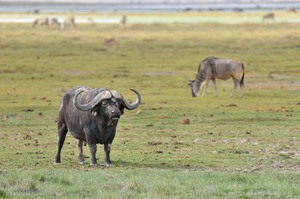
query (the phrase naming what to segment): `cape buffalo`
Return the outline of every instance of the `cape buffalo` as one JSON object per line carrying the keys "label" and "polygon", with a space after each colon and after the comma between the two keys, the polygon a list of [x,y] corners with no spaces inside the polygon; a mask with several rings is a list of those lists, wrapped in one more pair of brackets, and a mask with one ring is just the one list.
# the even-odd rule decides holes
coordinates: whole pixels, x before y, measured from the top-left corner
{"label": "cape buffalo", "polygon": [[83,151],[82,150],[83,143],[87,143],[90,149],[91,157],[90,165],[97,165],[96,154],[97,148],[96,143],[104,144],[105,158],[105,165],[109,168],[112,164],[110,157],[111,145],[115,136],[117,124],[120,117],[124,113],[124,108],[130,110],[136,109],[141,102],[141,95],[133,89],[131,89],[137,96],[137,100],[132,103],[128,103],[122,95],[116,91],[102,88],[76,87],[67,91],[63,97],[60,105],[57,124],[58,128],[58,148],[54,163],[60,163],[61,159],[60,155],[68,130],[78,141],[78,160],[80,164],[84,163]]}
{"label": "cape buffalo", "polygon": [[233,79],[234,87],[231,92],[231,96],[232,96],[238,84],[240,85],[241,91],[240,96],[242,96],[242,89],[244,85],[244,64],[239,61],[230,60],[226,59],[222,59],[214,57],[208,57],[201,62],[198,68],[198,72],[195,80],[190,81],[189,85],[191,86],[192,94],[193,97],[197,97],[199,92],[203,90],[203,92],[201,96],[204,96],[210,80],[212,80],[213,81],[216,93],[216,96],[218,96],[218,92],[216,86],[216,79],[220,79],[225,80],[229,79],[230,77]]}

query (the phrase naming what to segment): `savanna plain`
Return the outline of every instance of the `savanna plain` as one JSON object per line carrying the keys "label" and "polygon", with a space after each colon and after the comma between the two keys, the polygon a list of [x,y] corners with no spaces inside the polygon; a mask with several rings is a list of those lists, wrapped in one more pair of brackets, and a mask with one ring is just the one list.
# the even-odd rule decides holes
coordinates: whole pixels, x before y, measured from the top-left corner
{"label": "savanna plain", "polygon": [[[268,22],[264,23],[170,23],[128,24],[123,28],[116,24],[77,24],[76,28],[58,30],[52,27],[39,27],[32,29],[31,24],[0,24],[0,127],[0,198],[203,198],[300,198],[300,55],[300,23],[289,23]],[[142,103],[139,108],[132,111],[125,111],[119,122],[116,137],[112,145],[111,157],[114,165],[110,168],[106,168],[102,165],[104,154],[102,145],[98,145],[97,157],[100,164],[94,168],[89,166],[90,153],[88,147],[83,147],[87,163],[81,166],[77,162],[77,141],[68,133],[62,153],[62,164],[53,165],[57,144],[57,131],[55,122],[61,98],[66,90],[79,85],[118,90],[130,101],[135,100],[135,96],[128,88],[133,88],[139,91],[142,96]],[[240,99],[238,91],[233,98],[228,97],[233,86],[232,80],[216,80],[220,95],[215,98],[213,86],[209,86],[205,97],[193,99],[187,79],[194,79],[200,62],[208,56],[213,56],[241,60],[245,65],[245,79],[244,96]],[[177,16],[184,17],[184,13]]]}

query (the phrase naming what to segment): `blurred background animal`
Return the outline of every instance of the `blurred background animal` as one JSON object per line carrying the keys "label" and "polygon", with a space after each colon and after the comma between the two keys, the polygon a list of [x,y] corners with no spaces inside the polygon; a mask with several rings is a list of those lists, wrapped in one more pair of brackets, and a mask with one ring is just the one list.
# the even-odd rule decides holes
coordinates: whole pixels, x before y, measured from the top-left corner
{"label": "blurred background animal", "polygon": [[127,16],[125,15],[123,16],[122,17],[120,21],[121,28],[125,28],[127,21]]}
{"label": "blurred background animal", "polygon": [[52,18],[51,20],[51,24],[59,29],[61,29],[61,24],[58,20],[57,18]]}
{"label": "blurred background animal", "polygon": [[69,16],[65,18],[64,21],[62,28],[62,29],[69,28],[74,28],[75,26],[75,17],[71,16]]}
{"label": "blurred background animal", "polygon": [[263,16],[262,19],[263,23],[265,21],[269,21],[270,20],[275,21],[275,13],[271,12],[272,13],[268,13]]}
{"label": "blurred background animal", "polygon": [[47,17],[40,17],[42,18],[38,18],[33,21],[32,27],[34,28],[39,25],[40,26],[48,26],[49,22],[49,18]]}

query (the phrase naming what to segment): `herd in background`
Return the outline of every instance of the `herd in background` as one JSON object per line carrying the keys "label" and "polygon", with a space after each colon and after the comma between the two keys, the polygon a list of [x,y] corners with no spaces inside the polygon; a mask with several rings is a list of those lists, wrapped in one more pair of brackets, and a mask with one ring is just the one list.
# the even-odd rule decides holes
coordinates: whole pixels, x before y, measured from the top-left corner
{"label": "herd in background", "polygon": [[[48,27],[49,25],[61,30],[64,29],[68,28],[72,28],[76,27],[75,22],[75,17],[73,16],[66,16],[68,17],[64,18],[63,22],[61,22],[57,19],[59,18],[51,17],[53,18],[45,17],[41,17],[37,18],[33,21],[32,26],[34,28],[38,26],[43,26]],[[122,29],[125,28],[127,21],[127,16],[125,15],[123,16],[122,16],[119,22]],[[88,20],[90,23],[94,23],[93,19],[92,18],[88,18]]]}
{"label": "herd in background", "polygon": [[[53,18],[44,17],[40,17],[34,20],[32,24],[33,29],[34,28],[38,26],[48,26],[50,25],[58,29],[74,28],[76,26],[75,23],[75,17],[73,16],[68,16],[61,22],[57,19],[59,18],[51,17]],[[262,22],[273,21],[274,23],[275,19],[275,12],[271,12],[264,14],[262,17]],[[122,29],[124,29],[127,23],[127,16],[125,15],[120,18],[119,23]],[[297,10],[294,8],[289,8],[285,11],[292,13],[297,14]],[[93,19],[91,18],[86,19],[91,23],[94,23]]]}
{"label": "herd in background", "polygon": [[71,16],[67,16],[62,23],[56,18],[41,17],[34,20],[32,26],[34,28],[38,26],[48,26],[49,24],[56,27],[56,28],[60,29],[64,29],[70,27],[75,27],[75,17]]}
{"label": "herd in background", "polygon": [[[275,13],[273,12],[268,12],[270,13],[265,13],[267,14],[263,15],[262,20],[262,22],[269,21],[275,21]],[[289,8],[285,11],[292,13],[297,14],[297,10],[294,8]]]}

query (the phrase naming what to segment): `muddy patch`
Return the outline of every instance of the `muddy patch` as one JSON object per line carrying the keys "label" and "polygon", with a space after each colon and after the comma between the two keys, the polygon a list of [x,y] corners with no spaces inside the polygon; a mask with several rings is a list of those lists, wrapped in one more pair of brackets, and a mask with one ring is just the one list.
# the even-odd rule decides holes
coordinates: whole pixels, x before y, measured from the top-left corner
{"label": "muddy patch", "polygon": [[90,75],[95,73],[94,71],[90,71],[78,70],[64,70],[66,71],[61,71],[62,74],[69,75],[83,76]]}
{"label": "muddy patch", "polygon": [[171,72],[165,71],[166,72],[162,71],[147,71],[139,74],[141,74],[141,75],[156,76],[163,76],[176,75],[176,74],[175,72]]}

